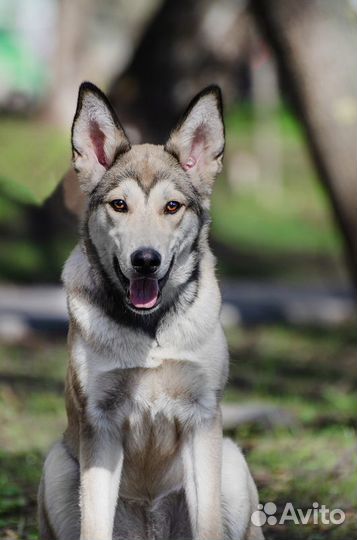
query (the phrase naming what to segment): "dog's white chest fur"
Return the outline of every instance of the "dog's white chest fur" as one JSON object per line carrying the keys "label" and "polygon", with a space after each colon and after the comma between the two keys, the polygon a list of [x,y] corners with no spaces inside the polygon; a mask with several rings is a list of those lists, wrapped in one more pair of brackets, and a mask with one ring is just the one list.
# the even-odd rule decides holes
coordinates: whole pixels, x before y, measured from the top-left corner
{"label": "dog's white chest fur", "polygon": [[166,360],[155,368],[135,368],[117,369],[96,375],[95,388],[95,401],[90,398],[92,414],[106,420],[112,431],[119,427],[124,450],[124,460],[123,473],[120,491],[122,496],[127,498],[152,500],[182,486],[182,464],[179,458],[181,446],[187,434],[198,423],[210,418],[217,405],[217,390],[210,383],[205,373],[199,365],[189,362]]}
{"label": "dog's white chest fur", "polygon": [[103,373],[97,373],[95,384],[96,389],[94,406],[109,415],[116,418],[120,422],[129,419],[131,423],[135,423],[135,419],[143,415],[153,420],[158,414],[170,421],[175,421],[187,429],[193,421],[203,420],[210,415],[216,404],[216,389],[210,385],[207,375],[200,365],[187,361],[165,360],[156,367],[145,368],[141,367],[135,368],[116,369]]}

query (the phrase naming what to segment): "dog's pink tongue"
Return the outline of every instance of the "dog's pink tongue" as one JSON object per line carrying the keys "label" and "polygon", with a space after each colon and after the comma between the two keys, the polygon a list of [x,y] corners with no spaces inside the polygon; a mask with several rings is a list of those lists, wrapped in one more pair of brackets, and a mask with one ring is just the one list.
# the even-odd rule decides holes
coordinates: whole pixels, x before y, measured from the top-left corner
{"label": "dog's pink tongue", "polygon": [[138,308],[144,309],[148,309],[154,307],[157,302],[159,293],[158,280],[153,278],[143,277],[135,278],[130,281],[130,300],[133,305]]}

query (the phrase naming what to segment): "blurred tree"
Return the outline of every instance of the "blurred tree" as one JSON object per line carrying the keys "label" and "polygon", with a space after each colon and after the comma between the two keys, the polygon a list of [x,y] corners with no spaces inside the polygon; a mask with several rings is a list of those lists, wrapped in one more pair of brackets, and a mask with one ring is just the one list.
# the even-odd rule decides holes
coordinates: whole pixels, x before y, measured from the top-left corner
{"label": "blurred tree", "polygon": [[154,142],[162,142],[174,124],[178,115],[194,94],[214,81],[223,87],[226,101],[233,102],[240,95],[244,94],[249,84],[249,69],[247,65],[246,52],[248,44],[248,18],[245,8],[246,0],[223,0],[219,3],[214,0],[180,0],[165,0],[147,27],[131,61],[126,70],[115,79],[110,89],[110,97],[124,124],[131,126],[136,134],[147,140]]}
{"label": "blurred tree", "polygon": [[90,21],[94,11],[95,0],[58,0],[58,21],[56,51],[54,55],[53,76],[52,88],[46,104],[43,108],[43,116],[58,125],[67,125],[73,117],[77,88],[82,81],[83,67],[86,51],[86,39]]}
{"label": "blurred tree", "polygon": [[357,117],[355,63],[354,52],[357,48],[357,36],[355,26],[355,15],[351,3],[346,0],[339,2],[330,0],[251,0],[251,8],[268,41],[274,50],[284,80],[287,84],[293,103],[305,129],[310,150],[320,178],[329,196],[337,223],[344,238],[348,262],[354,282],[357,286],[357,247],[356,168],[356,123]]}
{"label": "blurred tree", "polygon": [[[130,62],[124,72],[120,72],[113,82],[109,91],[109,97],[129,134],[132,142],[148,141],[162,144],[175,124],[177,118],[194,94],[213,82],[220,84],[224,90],[225,102],[232,103],[239,97],[243,97],[250,92],[250,69],[248,55],[250,44],[250,30],[251,18],[246,10],[246,0],[224,0],[218,4],[215,0],[197,0],[193,3],[189,0],[164,0],[148,24]],[[70,169],[55,194],[63,190],[66,207],[72,212],[77,213],[83,204],[83,196],[80,191],[74,173]]]}

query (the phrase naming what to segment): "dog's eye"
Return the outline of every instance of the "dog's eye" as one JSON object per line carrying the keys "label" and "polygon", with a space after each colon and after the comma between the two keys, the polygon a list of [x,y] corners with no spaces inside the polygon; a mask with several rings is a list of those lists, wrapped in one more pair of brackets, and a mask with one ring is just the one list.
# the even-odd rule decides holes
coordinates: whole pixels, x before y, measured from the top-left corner
{"label": "dog's eye", "polygon": [[115,199],[109,203],[113,209],[117,212],[126,212],[129,210],[125,201],[121,199]]}
{"label": "dog's eye", "polygon": [[180,208],[181,208],[182,204],[176,201],[170,201],[166,204],[165,209],[165,213],[172,214],[176,213]]}

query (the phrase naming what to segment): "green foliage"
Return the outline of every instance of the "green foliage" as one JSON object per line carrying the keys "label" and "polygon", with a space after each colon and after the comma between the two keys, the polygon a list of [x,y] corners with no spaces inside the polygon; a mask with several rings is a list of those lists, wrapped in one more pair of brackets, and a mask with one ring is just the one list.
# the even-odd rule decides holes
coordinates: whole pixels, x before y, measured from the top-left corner
{"label": "green foliage", "polygon": [[0,188],[5,197],[24,203],[40,204],[46,199],[56,186],[68,167],[70,156],[69,134],[65,135],[47,124],[32,121],[16,119],[2,119],[0,125],[0,145],[1,149],[0,160]]}
{"label": "green foliage", "polygon": [[6,21],[2,21],[0,32],[0,60],[2,76],[6,88],[10,88],[14,91],[21,92],[34,96],[40,94],[44,85],[46,76],[42,65],[33,52],[31,47],[27,47],[17,31],[8,31]]}

